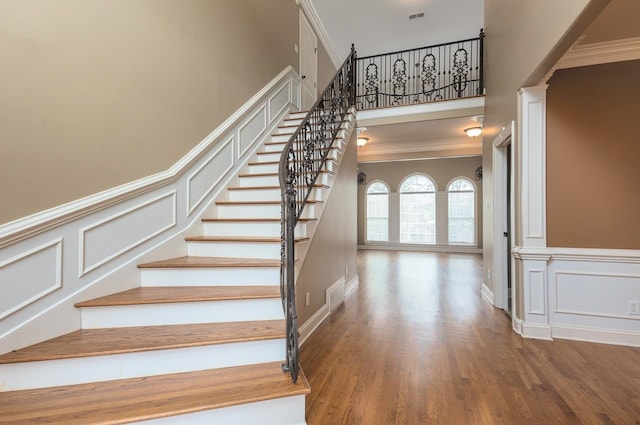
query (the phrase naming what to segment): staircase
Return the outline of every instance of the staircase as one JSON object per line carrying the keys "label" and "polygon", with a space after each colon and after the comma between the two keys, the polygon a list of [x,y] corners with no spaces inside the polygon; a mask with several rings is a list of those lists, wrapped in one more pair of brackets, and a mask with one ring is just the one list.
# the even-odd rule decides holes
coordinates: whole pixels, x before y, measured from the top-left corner
{"label": "staircase", "polygon": [[[305,425],[305,396],[311,389],[302,373],[296,384],[280,369],[285,357],[285,326],[280,292],[281,214],[278,169],[281,151],[305,113],[292,113],[236,179],[223,198],[216,202],[214,217],[203,219],[201,235],[186,237],[187,256],[139,265],[141,287],[76,304],[82,319],[81,330],[0,356],[0,424],[210,424]],[[296,230],[297,259],[303,259],[346,142],[344,135],[337,140]]]}

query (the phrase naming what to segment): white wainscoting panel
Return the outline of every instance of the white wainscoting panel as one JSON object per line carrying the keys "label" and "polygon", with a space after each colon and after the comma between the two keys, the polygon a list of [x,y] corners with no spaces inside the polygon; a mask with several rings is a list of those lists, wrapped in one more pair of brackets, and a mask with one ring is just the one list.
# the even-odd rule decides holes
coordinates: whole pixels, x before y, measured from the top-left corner
{"label": "white wainscoting panel", "polygon": [[112,189],[0,226],[0,354],[69,332],[80,328],[80,313],[74,306],[76,302],[140,286],[140,275],[137,264],[186,254],[185,236],[212,206],[218,196],[223,196],[225,187],[282,120],[289,110],[298,110],[301,79],[290,66],[285,69],[174,165],[170,169]]}
{"label": "white wainscoting panel", "polygon": [[176,191],[173,190],[158,197],[135,206],[84,228],[80,229],[80,277],[92,270],[134,248],[176,225]]}
{"label": "white wainscoting panel", "polygon": [[287,81],[269,100],[269,121],[272,121],[278,116],[282,113],[289,103],[291,98],[291,81]]}
{"label": "white wainscoting panel", "polygon": [[240,127],[238,131],[238,158],[242,157],[262,134],[267,126],[267,106],[266,104],[256,111],[253,116]]}
{"label": "white wainscoting panel", "polygon": [[545,269],[540,269],[528,268],[527,272],[529,285],[529,304],[528,313],[530,314],[545,315],[546,311],[546,294],[545,273]]}
{"label": "white wainscoting panel", "polygon": [[63,238],[58,238],[50,242],[33,248],[4,261],[0,262],[0,313],[0,319],[6,317],[62,287],[62,254]]}
{"label": "white wainscoting panel", "polygon": [[216,188],[218,184],[234,166],[233,147],[234,137],[232,136],[225,142],[208,158],[187,178],[187,203],[188,215],[191,215],[202,203],[209,194]]}

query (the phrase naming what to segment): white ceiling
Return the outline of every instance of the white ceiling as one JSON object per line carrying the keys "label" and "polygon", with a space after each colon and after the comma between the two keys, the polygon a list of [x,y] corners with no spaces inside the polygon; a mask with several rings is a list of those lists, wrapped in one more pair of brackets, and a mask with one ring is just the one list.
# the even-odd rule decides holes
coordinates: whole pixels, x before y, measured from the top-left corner
{"label": "white ceiling", "polygon": [[[317,12],[327,32],[332,45],[341,63],[348,53],[353,42],[360,57],[377,54],[477,37],[484,21],[484,0],[310,0]],[[408,15],[424,11],[424,18],[409,20]]]}
{"label": "white ceiling", "polygon": [[[347,55],[353,42],[360,57],[477,37],[483,25],[483,0],[310,0],[322,23],[330,41],[329,49],[333,49],[340,63]],[[413,157],[422,158],[462,154],[467,155],[471,152],[479,153],[480,139],[473,140],[464,134],[463,129],[477,124],[467,117],[453,119],[424,121],[402,124],[369,126],[365,135],[371,139],[368,145],[358,149],[358,159],[365,161],[380,161]],[[409,14],[424,12],[424,18],[409,20]]]}

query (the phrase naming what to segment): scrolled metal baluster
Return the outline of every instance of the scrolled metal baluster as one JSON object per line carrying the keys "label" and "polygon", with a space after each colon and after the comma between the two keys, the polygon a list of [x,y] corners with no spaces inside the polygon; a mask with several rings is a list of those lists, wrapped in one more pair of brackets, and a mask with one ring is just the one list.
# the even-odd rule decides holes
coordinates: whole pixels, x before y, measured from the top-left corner
{"label": "scrolled metal baluster", "polygon": [[458,97],[462,97],[463,93],[467,86],[469,70],[468,59],[468,55],[467,51],[463,48],[459,48],[454,54],[454,63],[452,69],[452,73],[454,81],[454,87],[456,91]]}
{"label": "scrolled metal baluster", "polygon": [[393,105],[397,105],[401,103],[404,98],[406,94],[407,76],[407,67],[406,62],[403,58],[398,58],[393,65],[393,99],[394,97]]}

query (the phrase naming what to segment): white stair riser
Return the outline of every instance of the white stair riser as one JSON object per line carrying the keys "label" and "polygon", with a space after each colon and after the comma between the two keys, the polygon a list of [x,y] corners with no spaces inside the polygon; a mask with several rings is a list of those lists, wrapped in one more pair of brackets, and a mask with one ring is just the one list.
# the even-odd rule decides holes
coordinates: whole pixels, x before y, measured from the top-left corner
{"label": "white stair riser", "polygon": [[274,142],[288,142],[292,136],[292,133],[282,133],[278,134],[274,134],[270,137],[269,141]]}
{"label": "white stair riser", "polygon": [[141,422],[134,422],[134,424],[149,425],[196,425],[229,424],[290,425],[306,425],[305,416],[305,395],[299,395],[262,401],[186,414],[149,420]]}
{"label": "white stair riser", "polygon": [[299,126],[302,122],[304,118],[304,116],[298,118],[294,118],[290,117],[284,120],[284,125],[287,126]]}
{"label": "white stair riser", "polygon": [[41,361],[0,365],[0,388],[4,391],[39,388],[95,382],[211,369],[278,361],[284,358],[285,339],[278,339],[203,346],[148,351],[78,358]]}
{"label": "white stair riser", "polygon": [[281,255],[281,247],[280,242],[235,242],[201,241],[188,241],[188,255],[192,256],[240,258],[246,258],[249,252],[251,258],[268,259],[280,259]]}
{"label": "white stair riser", "polygon": [[[281,224],[278,222],[251,222],[247,223],[241,222],[213,222],[204,222],[203,232],[204,236],[237,236],[241,235],[245,236],[268,237],[281,237]],[[302,237],[307,237],[307,222],[299,222],[296,228],[296,235]]]}
{"label": "white stair riser", "polygon": [[280,278],[280,271],[279,267],[249,267],[245,268],[237,267],[217,267],[213,268],[191,268],[169,269],[141,269],[141,286],[159,286],[163,287],[172,286],[221,286],[274,285],[279,284]]}
{"label": "white stair riser", "polygon": [[239,186],[242,187],[268,186],[279,186],[279,179],[278,175],[246,175],[239,178]]}
{"label": "white stair riser", "polygon": [[250,165],[249,168],[249,173],[253,174],[272,173],[278,173],[279,169],[279,163],[268,163],[264,164],[258,164]]}
{"label": "white stair riser", "polygon": [[[279,188],[277,189],[254,189],[232,190],[228,191],[230,201],[277,201],[281,200],[281,192]],[[313,199],[319,200],[323,199],[321,187],[312,189],[310,197]]]}
{"label": "white stair riser", "polygon": [[[268,162],[279,161],[281,153],[277,152],[264,152],[266,153],[261,153],[257,156],[258,158],[258,162]],[[329,159],[338,160],[340,155],[340,151],[336,149],[331,149],[327,157]]]}
{"label": "white stair riser", "polygon": [[228,300],[154,304],[91,307],[81,308],[82,329],[91,329],[125,327],[214,323],[266,320],[277,320],[284,319],[282,305],[280,298],[268,298],[264,299]]}
{"label": "white stair riser", "polygon": [[[277,218],[281,217],[281,207],[279,204],[259,205],[248,204],[240,205],[234,204],[232,205],[224,204],[222,205],[217,205],[218,218],[253,218],[257,217],[268,218]],[[307,204],[302,214],[302,218],[315,218],[315,205],[311,204]]]}

